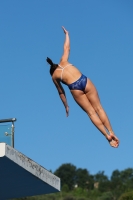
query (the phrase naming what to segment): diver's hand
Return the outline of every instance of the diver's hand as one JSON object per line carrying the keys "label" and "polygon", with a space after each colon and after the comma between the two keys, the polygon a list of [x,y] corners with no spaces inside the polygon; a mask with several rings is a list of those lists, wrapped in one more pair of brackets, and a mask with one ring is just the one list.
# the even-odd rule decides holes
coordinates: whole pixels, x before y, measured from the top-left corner
{"label": "diver's hand", "polygon": [[69,106],[66,106],[66,115],[68,118],[69,114]]}
{"label": "diver's hand", "polygon": [[68,34],[68,32],[62,25],[62,28],[65,34]]}

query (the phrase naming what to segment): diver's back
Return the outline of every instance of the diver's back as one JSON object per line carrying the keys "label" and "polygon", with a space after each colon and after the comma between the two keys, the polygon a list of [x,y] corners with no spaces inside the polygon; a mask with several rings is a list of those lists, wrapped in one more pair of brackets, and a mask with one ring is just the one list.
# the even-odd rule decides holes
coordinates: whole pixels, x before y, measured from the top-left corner
{"label": "diver's back", "polygon": [[58,79],[60,76],[61,81],[67,84],[70,84],[74,82],[80,78],[81,74],[81,72],[73,65],[67,62],[65,63],[61,63],[59,64],[57,69],[56,70],[56,75]]}

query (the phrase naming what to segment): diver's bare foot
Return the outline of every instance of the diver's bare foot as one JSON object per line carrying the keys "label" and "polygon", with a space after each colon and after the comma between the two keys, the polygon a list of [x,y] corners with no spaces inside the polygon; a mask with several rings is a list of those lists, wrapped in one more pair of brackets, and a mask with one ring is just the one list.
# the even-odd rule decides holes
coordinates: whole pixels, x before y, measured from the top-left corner
{"label": "diver's bare foot", "polygon": [[116,148],[120,145],[117,143],[116,142],[116,141],[112,139],[113,140],[109,141],[110,145],[115,148]]}
{"label": "diver's bare foot", "polygon": [[116,142],[119,146],[119,140],[112,131],[111,133],[110,131],[110,136],[112,139],[112,140],[116,141]]}
{"label": "diver's bare foot", "polygon": [[[117,148],[119,146],[119,142],[117,142],[114,138],[112,138],[112,136],[108,135],[106,137],[108,141],[112,147]],[[114,135],[113,135],[114,136]]]}

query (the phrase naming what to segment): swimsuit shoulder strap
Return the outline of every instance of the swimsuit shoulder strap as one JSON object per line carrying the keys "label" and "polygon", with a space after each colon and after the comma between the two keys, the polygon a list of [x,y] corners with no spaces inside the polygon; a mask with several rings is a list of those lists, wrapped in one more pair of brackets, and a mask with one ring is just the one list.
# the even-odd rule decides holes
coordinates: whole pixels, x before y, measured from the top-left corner
{"label": "swimsuit shoulder strap", "polygon": [[69,64],[64,67],[60,66],[62,65],[57,65],[62,69],[55,69],[58,70],[62,70],[61,75],[61,80],[62,82],[62,77],[64,69],[69,66],[73,64]]}
{"label": "swimsuit shoulder strap", "polygon": [[60,65],[57,65],[62,69],[64,68]]}
{"label": "swimsuit shoulder strap", "polygon": [[63,73],[65,68],[73,64],[69,64],[67,65],[66,66],[62,68],[61,77],[61,82],[62,80]]}

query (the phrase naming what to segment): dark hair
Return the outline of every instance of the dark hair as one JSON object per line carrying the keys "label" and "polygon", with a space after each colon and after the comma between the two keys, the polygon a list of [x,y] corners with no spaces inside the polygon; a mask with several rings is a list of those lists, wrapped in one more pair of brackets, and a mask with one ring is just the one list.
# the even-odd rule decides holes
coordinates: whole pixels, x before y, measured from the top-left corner
{"label": "dark hair", "polygon": [[58,64],[54,64],[51,59],[47,57],[46,61],[50,64],[50,71],[51,77],[58,66]]}

